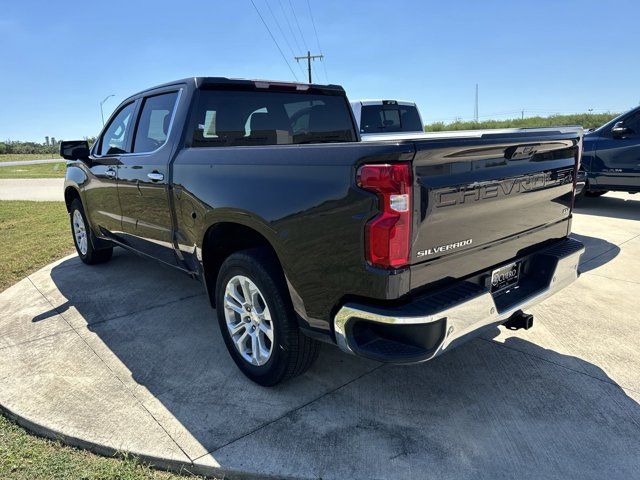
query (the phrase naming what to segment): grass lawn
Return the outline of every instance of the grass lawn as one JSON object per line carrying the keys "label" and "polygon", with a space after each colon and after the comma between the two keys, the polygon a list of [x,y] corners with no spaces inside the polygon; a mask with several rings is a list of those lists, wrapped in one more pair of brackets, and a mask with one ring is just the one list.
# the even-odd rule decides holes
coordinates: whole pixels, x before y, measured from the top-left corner
{"label": "grass lawn", "polygon": [[[0,414],[0,480],[74,479],[99,480],[131,480],[146,479],[177,480],[185,477],[151,469],[131,458],[121,459],[102,457],[29,434],[22,428]],[[30,273],[53,261],[74,251],[67,213],[63,202],[0,201],[0,250],[2,254],[0,265],[0,292]]]}
{"label": "grass lawn", "polygon": [[65,176],[66,168],[66,163],[60,162],[61,163],[42,164],[19,166],[0,166],[0,179],[8,179],[12,178],[16,179],[31,178],[56,178]]}
{"label": "grass lawn", "polygon": [[59,158],[59,156],[56,152],[56,154],[0,154],[0,162],[17,161],[28,160],[51,159]]}
{"label": "grass lawn", "polygon": [[70,231],[69,221],[64,202],[0,201],[0,251],[2,251],[2,261],[0,265],[0,292],[27,275],[58,258],[73,252],[74,248]]}
{"label": "grass lawn", "polygon": [[62,445],[58,442],[42,439],[29,434],[15,423],[0,415],[0,477],[4,480],[74,480],[78,479],[89,480],[131,480],[154,479],[163,480],[182,479],[186,477],[156,470],[142,464],[131,458],[120,459],[100,457],[89,452]]}

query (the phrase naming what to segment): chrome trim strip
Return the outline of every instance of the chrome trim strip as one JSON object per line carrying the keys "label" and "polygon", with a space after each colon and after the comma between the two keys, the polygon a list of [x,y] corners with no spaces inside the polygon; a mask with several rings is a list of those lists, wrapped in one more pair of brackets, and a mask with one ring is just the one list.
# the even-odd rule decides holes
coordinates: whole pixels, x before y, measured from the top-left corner
{"label": "chrome trim strip", "polygon": [[349,344],[346,332],[349,321],[353,318],[358,318],[380,323],[405,325],[426,324],[435,322],[446,316],[446,331],[444,340],[430,356],[421,361],[427,361],[441,354],[456,340],[472,332],[494,324],[502,323],[518,311],[532,307],[566,287],[575,281],[579,275],[578,271],[579,259],[585,249],[583,248],[559,259],[549,284],[540,291],[521,302],[512,306],[504,311],[499,311],[491,294],[487,291],[467,301],[441,311],[426,316],[414,317],[398,317],[381,315],[362,305],[347,303],[339,310],[334,319],[334,326],[337,344],[344,352],[356,354]]}

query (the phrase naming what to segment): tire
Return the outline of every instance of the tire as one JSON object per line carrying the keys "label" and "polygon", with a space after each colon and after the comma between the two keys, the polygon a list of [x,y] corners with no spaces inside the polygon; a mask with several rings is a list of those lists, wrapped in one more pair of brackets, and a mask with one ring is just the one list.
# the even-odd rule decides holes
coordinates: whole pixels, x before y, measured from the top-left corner
{"label": "tire", "polygon": [[[319,353],[319,342],[303,335],[299,328],[280,266],[267,249],[253,249],[238,252],[229,256],[221,266],[216,283],[216,310],[220,329],[229,353],[240,370],[252,381],[266,387],[273,386],[303,373],[313,364]],[[249,297],[251,302],[246,302],[245,297]]]}
{"label": "tire", "polygon": [[94,246],[94,237],[88,222],[81,202],[78,198],[71,203],[70,210],[70,217],[71,231],[77,253],[81,260],[86,264],[92,265],[106,262],[111,258],[113,251],[113,247],[109,247],[97,250]]}
{"label": "tire", "polygon": [[587,197],[599,197],[609,192],[607,191],[599,190],[601,191],[585,191],[584,195]]}

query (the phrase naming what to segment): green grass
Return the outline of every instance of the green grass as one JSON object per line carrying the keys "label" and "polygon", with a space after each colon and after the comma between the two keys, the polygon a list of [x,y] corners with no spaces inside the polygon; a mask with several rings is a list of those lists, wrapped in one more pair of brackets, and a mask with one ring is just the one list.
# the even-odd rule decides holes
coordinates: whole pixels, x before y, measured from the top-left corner
{"label": "green grass", "polygon": [[63,202],[0,201],[0,251],[2,251],[2,262],[0,262],[0,292],[25,276],[58,258],[73,252],[74,248],[70,231],[68,216]]}
{"label": "green grass", "polygon": [[18,161],[27,160],[51,159],[60,158],[58,154],[44,153],[46,154],[0,154],[0,162]]}
{"label": "green grass", "polygon": [[[107,458],[32,435],[10,420],[0,414],[0,480],[74,480],[78,479],[95,480],[140,480],[144,479],[175,480],[186,477],[152,469],[133,458]],[[74,251],[66,208],[61,202],[0,201],[0,250],[2,254],[0,265],[0,292],[34,271],[51,262]]]}
{"label": "green grass", "polygon": [[15,423],[0,415],[0,478],[7,480],[130,480],[156,479],[161,480],[183,479],[186,477],[152,469],[131,458],[105,458],[52,441],[39,438],[29,434]]}
{"label": "green grass", "polygon": [[10,179],[39,178],[61,178],[65,176],[66,168],[66,163],[61,162],[59,163],[42,164],[19,166],[0,166],[0,179]]}

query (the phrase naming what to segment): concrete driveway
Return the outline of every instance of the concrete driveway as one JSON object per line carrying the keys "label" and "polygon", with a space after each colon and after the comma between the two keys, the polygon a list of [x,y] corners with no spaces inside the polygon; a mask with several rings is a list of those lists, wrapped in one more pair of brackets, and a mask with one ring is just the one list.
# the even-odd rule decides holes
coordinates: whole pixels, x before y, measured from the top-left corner
{"label": "concrete driveway", "polygon": [[638,331],[640,288],[640,201],[629,195],[611,195],[583,202],[575,212],[574,231],[588,247],[581,263],[582,276],[574,285],[537,307],[532,331],[493,330],[425,365],[389,366],[348,356],[327,345],[314,367],[303,377],[269,390],[246,381],[228,357],[212,311],[199,284],[175,272],[120,250],[108,264],[88,268],[72,256],[45,268],[0,294],[0,403],[2,407],[29,429],[107,454],[124,449],[164,467],[188,466],[192,471],[231,476],[266,476],[334,479],[495,478],[636,479],[640,470],[640,338]]}
{"label": "concrete driveway", "polygon": [[44,179],[0,179],[0,200],[22,200],[45,201],[64,201],[64,178],[46,178]]}

